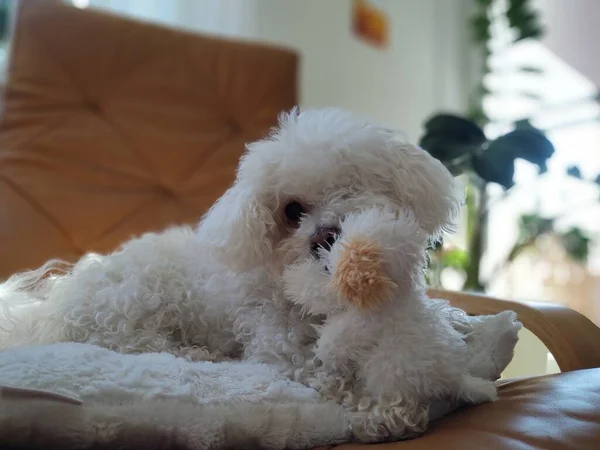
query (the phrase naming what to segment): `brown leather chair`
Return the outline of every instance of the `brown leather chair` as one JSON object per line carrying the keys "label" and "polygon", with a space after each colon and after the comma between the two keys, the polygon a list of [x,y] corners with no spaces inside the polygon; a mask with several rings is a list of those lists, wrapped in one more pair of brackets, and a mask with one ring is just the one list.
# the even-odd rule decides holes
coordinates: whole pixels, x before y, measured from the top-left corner
{"label": "brown leather chair", "polygon": [[65,5],[57,0],[20,0],[13,38],[0,127],[0,279],[25,268],[37,267],[49,258],[58,257],[71,260],[89,251],[107,251],[139,232],[197,220],[234,180],[234,171],[246,142],[263,137],[274,124],[279,113],[296,105],[297,55],[290,50],[190,34]]}
{"label": "brown leather chair", "polygon": [[[36,267],[51,258],[73,259],[88,251],[108,251],[134,234],[175,224],[194,222],[233,180],[234,170],[245,142],[264,135],[280,113],[296,103],[297,55],[290,50],[190,34],[90,11],[81,11],[52,0],[20,0],[0,123],[0,279],[27,267]],[[451,292],[433,292],[472,314],[494,313],[508,308],[517,311],[522,322],[552,350],[562,374],[500,383],[500,401],[462,410],[432,424],[429,431],[418,439],[378,446],[393,449],[600,449],[600,347],[600,330],[578,313],[560,306],[523,304]],[[356,449],[359,445],[342,445],[339,450]]]}

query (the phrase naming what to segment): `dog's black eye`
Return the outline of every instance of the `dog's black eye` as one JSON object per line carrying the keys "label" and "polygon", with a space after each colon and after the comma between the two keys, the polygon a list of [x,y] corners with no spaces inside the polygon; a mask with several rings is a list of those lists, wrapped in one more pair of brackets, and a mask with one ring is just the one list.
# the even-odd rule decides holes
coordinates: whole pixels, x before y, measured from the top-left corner
{"label": "dog's black eye", "polygon": [[303,205],[297,201],[292,201],[286,205],[284,211],[285,216],[288,221],[294,224],[298,224],[303,216],[306,212],[306,211]]}

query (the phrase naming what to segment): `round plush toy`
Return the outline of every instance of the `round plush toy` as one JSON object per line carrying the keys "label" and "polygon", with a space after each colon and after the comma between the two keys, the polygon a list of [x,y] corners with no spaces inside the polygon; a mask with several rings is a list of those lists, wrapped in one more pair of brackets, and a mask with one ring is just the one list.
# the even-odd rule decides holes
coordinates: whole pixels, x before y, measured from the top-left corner
{"label": "round plush toy", "polygon": [[376,243],[366,237],[357,236],[338,244],[342,246],[339,253],[331,281],[331,285],[338,293],[341,298],[362,309],[373,309],[382,302],[390,298],[396,285],[386,273],[383,249]]}

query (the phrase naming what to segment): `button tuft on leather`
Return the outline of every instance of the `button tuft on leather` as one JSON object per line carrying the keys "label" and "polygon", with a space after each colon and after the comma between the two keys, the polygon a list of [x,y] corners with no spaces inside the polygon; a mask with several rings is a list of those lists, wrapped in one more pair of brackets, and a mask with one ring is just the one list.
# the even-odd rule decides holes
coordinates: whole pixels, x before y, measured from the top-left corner
{"label": "button tuft on leather", "polygon": [[154,185],[154,190],[157,194],[158,195],[162,197],[173,198],[173,199],[178,197],[179,195],[171,188],[167,186],[163,185],[156,185],[155,187]]}
{"label": "button tuft on leather", "polygon": [[96,101],[92,100],[87,100],[83,103],[85,103],[85,108],[92,112],[94,114],[98,115],[102,114],[102,108],[100,104]]}
{"label": "button tuft on leather", "polygon": [[229,118],[227,122],[231,130],[236,134],[242,134],[244,131],[244,129],[240,123],[236,120],[232,118]]}

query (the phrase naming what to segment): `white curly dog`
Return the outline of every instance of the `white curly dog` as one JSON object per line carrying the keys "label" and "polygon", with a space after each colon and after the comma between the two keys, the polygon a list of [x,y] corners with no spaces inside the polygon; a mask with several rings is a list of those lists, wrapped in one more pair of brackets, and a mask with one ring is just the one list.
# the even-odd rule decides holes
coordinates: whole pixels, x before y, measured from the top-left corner
{"label": "white curly dog", "polygon": [[[303,315],[303,299],[314,294],[313,302],[320,302],[318,287],[326,267],[322,260],[323,250],[331,250],[346,216],[376,206],[400,214],[408,210],[414,220],[406,239],[418,243],[416,259],[421,263],[423,241],[436,238],[453,224],[463,198],[450,173],[425,151],[401,140],[394,131],[340,110],[326,109],[283,114],[279,126],[266,139],[250,144],[240,163],[235,183],[213,206],[195,229],[183,227],[143,235],[124,244],[119,250],[107,255],[89,254],[72,266],[51,262],[42,268],[15,275],[0,286],[0,299],[5,311],[0,347],[70,341],[91,343],[124,353],[169,352],[195,360],[243,359],[273,364],[293,379],[305,379],[313,359],[313,345],[319,335],[315,326],[325,319],[322,314]],[[400,252],[397,257],[412,265],[415,255]],[[377,376],[369,382],[379,383]]]}

